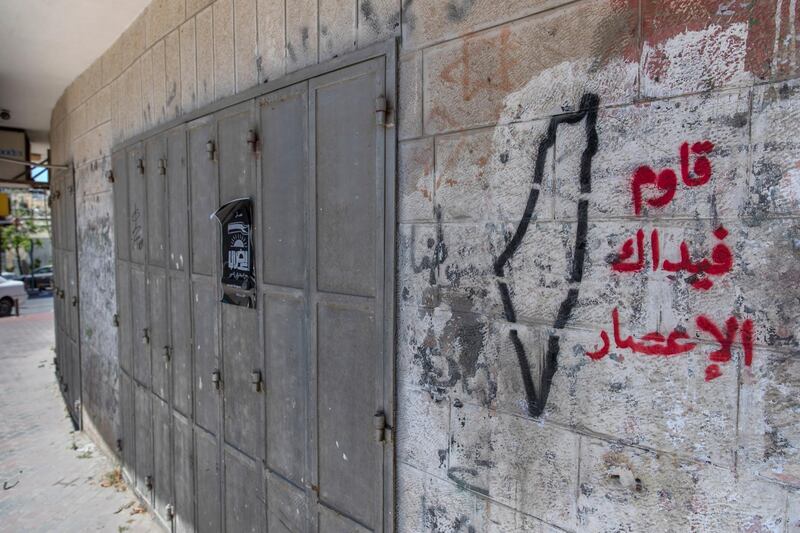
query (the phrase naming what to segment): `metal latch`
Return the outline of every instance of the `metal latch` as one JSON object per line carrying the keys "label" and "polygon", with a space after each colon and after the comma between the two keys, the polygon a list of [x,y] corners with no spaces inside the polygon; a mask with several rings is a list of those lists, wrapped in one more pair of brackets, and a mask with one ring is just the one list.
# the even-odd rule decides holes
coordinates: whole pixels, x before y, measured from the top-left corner
{"label": "metal latch", "polygon": [[253,392],[261,392],[262,384],[262,375],[260,370],[255,370],[251,372],[250,380]]}
{"label": "metal latch", "polygon": [[147,475],[146,477],[145,475],[145,485],[148,490],[152,490],[153,488],[153,478],[151,475]]}
{"label": "metal latch", "polygon": [[163,356],[166,362],[169,362],[171,359],[171,349],[169,345],[167,345],[163,347]]}
{"label": "metal latch", "polygon": [[116,448],[118,452],[122,452],[123,450],[123,440],[121,439],[117,439],[116,442]]}
{"label": "metal latch", "polygon": [[115,178],[112,170],[107,170],[105,174],[105,176],[106,180],[110,183],[114,183]]}
{"label": "metal latch", "polygon": [[137,168],[140,174],[144,174],[144,168],[145,170],[144,161],[142,158],[139,158],[137,162]]}
{"label": "metal latch", "polygon": [[167,164],[167,160],[163,158],[162,158],[158,160],[159,174],[162,175],[166,175]]}
{"label": "metal latch", "polygon": [[59,288],[58,290],[57,288],[57,292],[60,299],[64,299],[65,294],[64,290]]}
{"label": "metal latch", "polygon": [[112,318],[112,323],[113,327],[118,328],[120,325],[120,318],[119,314],[114,314]]}
{"label": "metal latch", "polygon": [[166,517],[168,521],[172,521],[174,519],[175,513],[174,507],[173,504],[167,504],[165,507],[165,511]]}
{"label": "metal latch", "polygon": [[376,123],[380,126],[385,126],[386,124],[387,102],[386,98],[381,96],[375,99]]}
{"label": "metal latch", "polygon": [[221,375],[220,370],[216,369],[212,372],[211,377],[211,381],[214,385],[218,391],[221,387]]}
{"label": "metal latch", "polygon": [[214,160],[215,158],[215,153],[216,149],[215,147],[215,143],[213,140],[209,140],[206,144],[206,150],[208,155],[208,159],[210,160]]}
{"label": "metal latch", "polygon": [[73,307],[77,306],[79,300],[78,296],[73,296],[71,300],[71,303]]}
{"label": "metal latch", "polygon": [[258,136],[255,130],[249,129],[247,137],[247,144],[249,145],[252,152],[256,152],[258,143]]}
{"label": "metal latch", "polygon": [[150,335],[149,328],[144,328],[142,331],[142,343],[145,344],[149,344],[150,340]]}
{"label": "metal latch", "polygon": [[382,411],[378,411],[373,417],[374,437],[376,442],[383,442],[385,439],[385,432],[387,428],[385,415]]}

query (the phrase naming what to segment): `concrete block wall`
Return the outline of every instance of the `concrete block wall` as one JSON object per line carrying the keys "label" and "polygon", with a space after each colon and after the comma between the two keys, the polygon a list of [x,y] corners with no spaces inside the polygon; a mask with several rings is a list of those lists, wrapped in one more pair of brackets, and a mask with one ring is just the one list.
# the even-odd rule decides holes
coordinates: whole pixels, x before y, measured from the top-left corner
{"label": "concrete block wall", "polygon": [[115,309],[111,188],[103,177],[113,144],[225,96],[379,40],[401,36],[399,134],[397,389],[397,525],[399,531],[800,531],[800,302],[799,147],[795,132],[800,112],[800,12],[795,0],[741,2],[621,0],[155,0],[111,48],[67,89],[53,112],[51,138],[54,161],[74,160],[77,170],[79,248],[85,415],[108,443],[117,437],[116,334],[109,320]]}

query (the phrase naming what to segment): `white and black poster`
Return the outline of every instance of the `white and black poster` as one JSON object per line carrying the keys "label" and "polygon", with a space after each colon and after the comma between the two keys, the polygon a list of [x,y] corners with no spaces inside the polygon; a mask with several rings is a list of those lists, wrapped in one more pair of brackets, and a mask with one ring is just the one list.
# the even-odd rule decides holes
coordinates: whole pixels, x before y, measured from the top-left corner
{"label": "white and black poster", "polygon": [[221,223],[221,241],[222,275],[221,279],[223,290],[222,302],[230,304],[252,308],[256,308],[256,284],[252,230],[252,202],[250,198],[240,198],[227,203],[220,207],[213,215]]}

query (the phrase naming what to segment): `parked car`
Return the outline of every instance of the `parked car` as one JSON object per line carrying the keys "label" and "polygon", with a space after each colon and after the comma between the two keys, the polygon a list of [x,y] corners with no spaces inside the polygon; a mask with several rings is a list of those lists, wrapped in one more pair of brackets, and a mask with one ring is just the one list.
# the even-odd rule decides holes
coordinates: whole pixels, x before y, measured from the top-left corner
{"label": "parked car", "polygon": [[0,317],[11,315],[15,304],[15,300],[21,305],[26,301],[28,297],[25,285],[22,281],[8,280],[0,276]]}
{"label": "parked car", "polygon": [[31,274],[26,275],[21,278],[28,290],[52,290],[53,286],[53,270],[52,265],[48,265],[33,270]]}

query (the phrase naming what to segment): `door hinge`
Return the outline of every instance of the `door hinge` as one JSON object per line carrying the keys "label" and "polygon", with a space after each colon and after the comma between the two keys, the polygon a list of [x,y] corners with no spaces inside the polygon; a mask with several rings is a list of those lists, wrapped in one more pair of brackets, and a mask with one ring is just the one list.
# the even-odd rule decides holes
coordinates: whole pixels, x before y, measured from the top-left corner
{"label": "door hinge", "polygon": [[158,160],[159,174],[162,175],[166,175],[167,164],[167,160],[163,158],[162,158]]}
{"label": "door hinge", "polygon": [[114,314],[112,318],[112,323],[113,327],[118,328],[120,325],[120,315],[118,314]]}
{"label": "door hinge", "polygon": [[145,161],[141,158],[139,158],[137,162],[137,168],[140,174],[144,174],[145,167],[144,162]]}
{"label": "door hinge", "polygon": [[215,158],[215,153],[216,149],[214,140],[209,140],[206,144],[206,150],[208,157],[208,159],[213,161]]}
{"label": "door hinge", "polygon": [[384,442],[386,439],[386,431],[391,431],[391,426],[386,425],[386,417],[383,411],[377,411],[373,418],[374,436],[376,442]]}
{"label": "door hinge", "polygon": [[168,521],[172,521],[174,519],[175,513],[174,507],[173,504],[167,504],[165,508],[165,511],[166,517]]}
{"label": "door hinge", "polygon": [[118,452],[122,452],[123,450],[123,440],[121,439],[117,439],[116,442],[116,448]]}
{"label": "door hinge", "polygon": [[108,182],[113,184],[115,180],[114,175],[112,170],[109,170],[105,172],[105,177]]}
{"label": "door hinge", "polygon": [[71,300],[71,303],[73,307],[75,307],[77,306],[79,301],[79,297],[77,296],[73,296]]}
{"label": "door hinge", "polygon": [[149,344],[150,340],[149,328],[144,328],[142,331],[142,343],[145,344]]}
{"label": "door hinge", "polygon": [[258,135],[254,129],[249,129],[246,142],[250,147],[251,152],[257,152],[258,144]]}
{"label": "door hinge", "polygon": [[381,96],[376,98],[375,102],[376,122],[378,126],[386,126],[387,105],[387,101],[385,97]]}
{"label": "door hinge", "polygon": [[255,370],[251,372],[250,380],[253,392],[261,392],[262,388],[262,375],[260,370]]}
{"label": "door hinge", "polygon": [[220,390],[221,386],[221,375],[220,370],[216,369],[212,372],[211,377],[211,381],[214,385],[217,390]]}
{"label": "door hinge", "polygon": [[170,362],[171,360],[171,347],[167,345],[163,347],[163,356],[165,360],[165,362]]}
{"label": "door hinge", "polygon": [[152,490],[153,488],[153,478],[151,475],[147,475],[146,477],[145,475],[145,485],[148,490]]}

